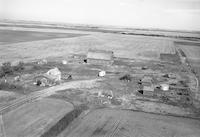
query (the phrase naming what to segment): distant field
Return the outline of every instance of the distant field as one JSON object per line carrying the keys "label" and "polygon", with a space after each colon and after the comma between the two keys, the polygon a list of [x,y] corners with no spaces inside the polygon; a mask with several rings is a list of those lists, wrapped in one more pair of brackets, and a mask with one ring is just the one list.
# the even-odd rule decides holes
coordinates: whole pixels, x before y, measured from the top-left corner
{"label": "distant field", "polygon": [[0,29],[0,45],[7,44],[22,42],[34,41],[41,40],[53,39],[60,38],[68,38],[82,36],[85,34],[81,34],[65,33],[58,33],[42,32],[28,31],[12,30],[4,30]]}
{"label": "distant field", "polygon": [[194,46],[200,46],[200,39],[199,42],[195,42],[187,41],[175,41],[175,44],[180,45]]}
{"label": "distant field", "polygon": [[22,106],[4,115],[3,114],[3,119],[5,130],[7,137],[35,137],[39,135],[43,132],[47,125],[49,125],[54,120],[58,120],[62,117],[67,113],[73,110],[73,105],[69,103],[60,100],[52,99],[42,99],[42,100],[28,104]]}
{"label": "distant field", "polygon": [[0,26],[5,27],[14,27],[33,28],[38,28],[66,30],[69,29],[85,31],[91,32],[95,32],[114,33],[121,33],[133,35],[153,36],[158,37],[165,37],[179,39],[189,40],[196,41],[200,40],[200,32],[198,31],[186,31],[170,30],[152,29],[132,28],[128,28],[113,26],[104,26],[98,25],[78,24],[64,24],[43,22],[22,21],[10,21],[6,20],[8,21],[0,21]]}
{"label": "distant field", "polygon": [[122,110],[102,109],[92,111],[83,118],[72,125],[72,127],[61,134],[59,137],[115,137],[200,137],[200,121],[196,120],[177,117],[165,116],[151,114],[139,112],[127,111]]}
{"label": "distant field", "polygon": [[[147,59],[158,60],[160,53],[175,53],[174,43],[168,39],[152,37],[117,34],[111,33],[94,32],[89,35],[85,35],[80,37],[63,38],[55,39],[52,38],[54,34],[49,33],[51,39],[39,41],[33,41],[16,43],[4,45],[0,45],[0,53],[1,55],[0,62],[9,61],[28,60],[45,58],[50,57],[64,57],[72,53],[79,53],[86,54],[89,49],[100,49],[113,50],[116,57],[134,58]],[[14,32],[9,38],[14,40],[9,41],[16,41],[15,36],[20,35],[25,35],[20,33],[18,27],[18,31]],[[34,29],[36,35],[40,35],[41,31],[41,27],[38,33],[35,28]],[[62,30],[62,33],[70,33],[72,30]],[[76,31],[76,33],[80,32],[80,34],[83,34],[83,31]],[[22,30],[24,28],[19,28]],[[55,29],[53,31],[55,34]],[[35,37],[33,34],[33,39]],[[51,32],[51,29],[48,30]],[[28,31],[27,29],[26,27],[26,31]],[[47,29],[44,30],[47,31]],[[57,36],[54,37],[57,38]]]}

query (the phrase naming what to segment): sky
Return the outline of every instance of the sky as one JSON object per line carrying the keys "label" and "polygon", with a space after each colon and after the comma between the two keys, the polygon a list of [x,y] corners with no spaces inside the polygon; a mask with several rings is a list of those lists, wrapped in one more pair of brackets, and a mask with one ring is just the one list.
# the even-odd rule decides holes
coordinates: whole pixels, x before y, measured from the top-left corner
{"label": "sky", "polygon": [[31,21],[36,21],[68,23],[88,24],[101,25],[106,25],[121,26],[139,28],[157,28],[161,29],[182,30],[196,30],[200,31],[200,0],[0,0],[0,18],[3,19],[26,20]]}

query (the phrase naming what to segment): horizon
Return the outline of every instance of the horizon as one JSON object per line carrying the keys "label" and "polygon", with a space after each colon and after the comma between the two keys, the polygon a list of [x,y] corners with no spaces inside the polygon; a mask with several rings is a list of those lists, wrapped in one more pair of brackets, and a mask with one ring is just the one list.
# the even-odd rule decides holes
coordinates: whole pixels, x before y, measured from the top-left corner
{"label": "horizon", "polygon": [[0,6],[3,5],[0,9],[0,15],[1,19],[16,20],[20,20],[36,22],[54,22],[59,24],[63,23],[74,24],[79,24],[99,26],[127,27],[133,28],[146,29],[173,30],[182,31],[200,31],[200,0],[148,0],[111,0],[107,1],[103,0],[99,1],[99,0],[60,0],[59,2],[55,0],[45,0],[41,1],[35,0],[0,0]]}
{"label": "horizon", "polygon": [[[145,28],[139,27],[125,26],[109,25],[104,25],[90,24],[76,23],[60,22],[41,21],[34,20],[36,21],[28,20],[21,20],[5,19],[0,19],[0,24],[2,20],[2,23],[13,23],[15,22],[20,23],[18,24],[19,26],[21,22],[23,25],[23,23],[27,24],[26,23],[30,24],[33,23],[33,24],[35,23],[39,25],[64,25],[63,27],[65,27],[65,25],[73,26],[78,26],[95,27],[106,27],[110,29],[114,28],[119,29],[128,29],[149,31],[158,31],[175,32],[198,33],[200,33],[200,30],[188,30],[176,29],[172,29],[156,28]],[[55,26],[57,27],[61,27],[63,26]]]}

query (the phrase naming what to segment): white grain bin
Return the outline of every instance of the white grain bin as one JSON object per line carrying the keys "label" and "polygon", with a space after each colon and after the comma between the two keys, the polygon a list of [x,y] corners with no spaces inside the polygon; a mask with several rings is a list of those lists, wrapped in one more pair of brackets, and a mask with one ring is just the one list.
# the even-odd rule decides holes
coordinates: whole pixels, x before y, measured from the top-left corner
{"label": "white grain bin", "polygon": [[167,84],[162,84],[160,85],[162,90],[164,91],[168,91],[169,89],[169,85]]}
{"label": "white grain bin", "polygon": [[106,74],[106,72],[104,71],[100,71],[98,75],[100,77],[104,77]]}
{"label": "white grain bin", "polygon": [[68,63],[66,60],[62,60],[62,64],[65,65]]}

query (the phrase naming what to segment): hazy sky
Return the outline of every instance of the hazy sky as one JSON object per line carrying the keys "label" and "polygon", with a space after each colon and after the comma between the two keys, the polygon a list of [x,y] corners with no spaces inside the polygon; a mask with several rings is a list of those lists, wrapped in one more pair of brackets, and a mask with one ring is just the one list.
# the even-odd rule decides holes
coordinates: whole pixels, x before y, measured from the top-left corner
{"label": "hazy sky", "polygon": [[123,26],[127,26],[147,28],[177,29],[186,30],[200,30],[200,0],[0,0],[0,18],[14,19],[27,20],[42,21],[59,22],[74,23],[93,24],[112,25]]}

